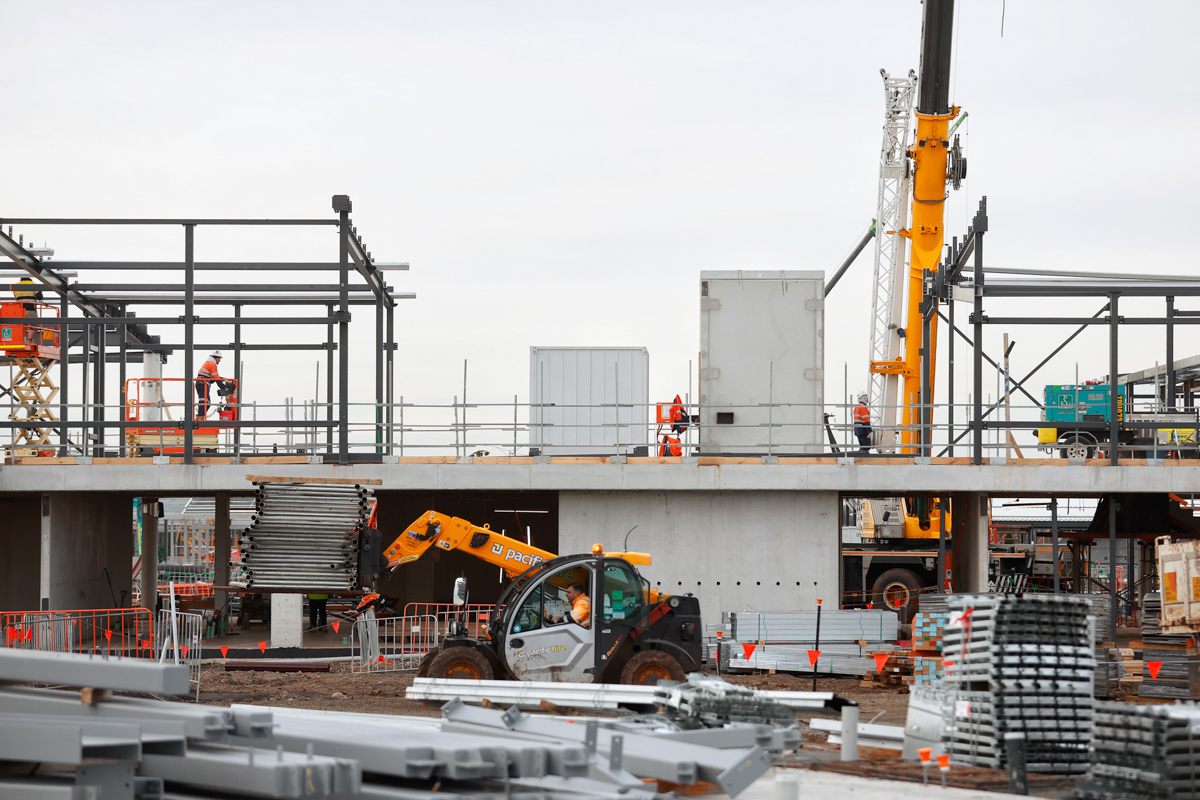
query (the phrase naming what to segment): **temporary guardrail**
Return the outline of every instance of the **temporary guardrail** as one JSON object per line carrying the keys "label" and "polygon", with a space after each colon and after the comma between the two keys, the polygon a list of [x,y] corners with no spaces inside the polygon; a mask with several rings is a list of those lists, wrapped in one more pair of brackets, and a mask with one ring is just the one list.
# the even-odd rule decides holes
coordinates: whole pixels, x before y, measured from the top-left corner
{"label": "temporary guardrail", "polygon": [[0,612],[0,642],[6,647],[55,652],[95,653],[139,657],[152,657],[153,627],[151,612],[145,608],[128,609],[92,609],[45,611],[22,611]]}
{"label": "temporary guardrail", "polygon": [[422,658],[441,641],[437,617],[430,615],[419,615],[376,619],[369,613],[356,620],[352,629],[351,642],[352,669],[360,673],[411,671],[418,669]]}

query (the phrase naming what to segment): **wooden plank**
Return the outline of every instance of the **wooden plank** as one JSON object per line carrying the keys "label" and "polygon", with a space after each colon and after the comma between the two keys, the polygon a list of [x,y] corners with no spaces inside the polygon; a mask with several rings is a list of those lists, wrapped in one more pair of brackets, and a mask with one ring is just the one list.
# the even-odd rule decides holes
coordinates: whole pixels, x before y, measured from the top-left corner
{"label": "wooden plank", "polygon": [[452,464],[457,463],[457,458],[452,456],[419,456],[415,457],[398,457],[398,464]]}
{"label": "wooden plank", "polygon": [[275,464],[308,464],[308,456],[249,456],[245,459],[248,464],[270,465]]}
{"label": "wooden plank", "polygon": [[38,457],[26,456],[16,458],[14,462],[18,465],[72,465],[76,463],[75,457]]}
{"label": "wooden plank", "polygon": [[835,465],[839,462],[837,457],[826,457],[822,456],[814,457],[804,457],[792,456],[794,457],[780,456],[778,460],[779,465],[805,466],[806,465]]}
{"label": "wooden plank", "polygon": [[627,464],[682,464],[682,457],[627,457]]}
{"label": "wooden plank", "polygon": [[[761,457],[730,457],[708,456],[700,456],[698,462],[700,466],[744,465],[761,464]],[[780,459],[781,464],[784,459]]]}
{"label": "wooden plank", "polygon": [[502,465],[531,465],[536,462],[533,457],[516,457],[502,456],[504,457],[477,456],[472,459],[472,464],[478,464],[491,465],[495,464]]}
{"label": "wooden plank", "polygon": [[367,485],[382,485],[382,479],[331,478],[280,476],[247,475],[246,479],[252,482],[259,483],[311,484]]}
{"label": "wooden plank", "polygon": [[550,464],[562,464],[566,465],[579,464],[606,464],[610,463],[609,457],[551,457]]}

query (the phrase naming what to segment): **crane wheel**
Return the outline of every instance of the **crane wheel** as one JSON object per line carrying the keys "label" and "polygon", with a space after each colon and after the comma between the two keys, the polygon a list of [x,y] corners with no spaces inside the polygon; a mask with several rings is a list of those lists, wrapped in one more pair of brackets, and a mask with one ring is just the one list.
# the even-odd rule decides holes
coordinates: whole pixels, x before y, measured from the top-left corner
{"label": "crane wheel", "polygon": [[[441,650],[428,661],[427,677],[438,679],[483,680],[492,680],[494,676],[492,667],[486,657],[473,648],[457,646]],[[424,663],[420,669],[425,669]]]}
{"label": "crane wheel", "polygon": [[902,568],[892,568],[883,573],[874,581],[873,590],[878,606],[898,612],[901,623],[908,623],[919,609],[918,600],[921,583],[919,577],[910,570]]}
{"label": "crane wheel", "polygon": [[644,650],[633,655],[621,670],[620,683],[630,685],[644,685],[657,686],[660,680],[685,681],[686,677],[683,668],[675,658],[663,652],[654,650]]}

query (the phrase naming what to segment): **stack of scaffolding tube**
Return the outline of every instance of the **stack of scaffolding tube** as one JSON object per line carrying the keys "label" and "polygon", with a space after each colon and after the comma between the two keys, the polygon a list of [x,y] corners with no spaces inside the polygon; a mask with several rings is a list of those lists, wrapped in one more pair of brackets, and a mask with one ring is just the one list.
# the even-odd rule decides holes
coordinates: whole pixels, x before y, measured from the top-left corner
{"label": "stack of scaffolding tube", "polygon": [[286,588],[339,591],[353,591],[360,587],[358,564],[361,533],[369,515],[371,490],[360,485],[256,483],[256,510],[251,523],[239,536],[241,561],[230,561],[231,585],[255,589]]}

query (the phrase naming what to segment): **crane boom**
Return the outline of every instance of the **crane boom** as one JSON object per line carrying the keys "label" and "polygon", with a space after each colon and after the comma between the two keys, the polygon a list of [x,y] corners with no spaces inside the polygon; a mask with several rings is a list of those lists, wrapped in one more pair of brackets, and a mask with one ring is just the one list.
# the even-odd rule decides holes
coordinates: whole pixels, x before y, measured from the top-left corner
{"label": "crane boom", "polygon": [[[925,0],[922,33],[922,51],[918,87],[916,137],[908,153],[913,162],[911,225],[897,233],[911,241],[902,360],[872,361],[871,372],[904,377],[903,394],[899,403],[903,409],[901,428],[904,453],[918,452],[921,396],[921,363],[924,347],[929,349],[929,398],[925,401],[931,404],[936,360],[937,316],[924,310],[926,277],[936,273],[944,242],[944,212],[949,174],[950,150],[948,127],[960,109],[949,105],[949,88],[951,64],[954,2],[950,0]],[[928,315],[929,341],[925,341],[922,325]],[[956,162],[957,178],[966,170],[964,165]]]}
{"label": "crane boom", "polygon": [[[388,567],[393,569],[403,564],[417,560],[432,546],[448,551],[460,550],[502,568],[511,579],[543,561],[555,558],[555,554],[514,538],[493,531],[486,525],[480,527],[466,520],[430,510],[424,513],[406,528],[383,552],[388,562]],[[648,565],[652,562],[648,553],[604,553],[606,555],[623,558],[631,564]]]}

